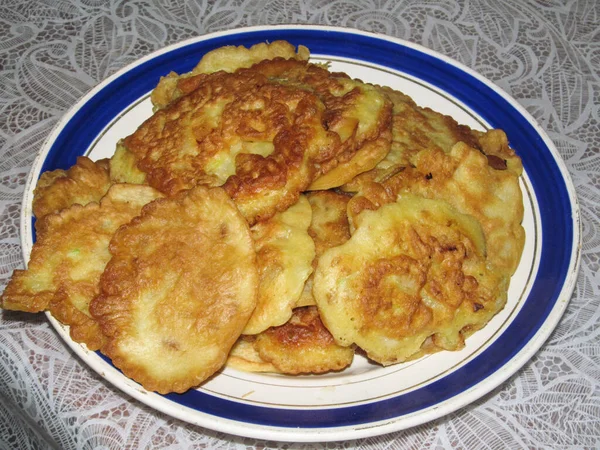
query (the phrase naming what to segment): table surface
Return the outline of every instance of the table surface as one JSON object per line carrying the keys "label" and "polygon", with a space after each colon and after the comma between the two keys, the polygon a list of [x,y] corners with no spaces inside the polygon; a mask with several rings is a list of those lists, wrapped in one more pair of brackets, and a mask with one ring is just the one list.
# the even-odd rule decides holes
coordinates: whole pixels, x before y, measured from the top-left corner
{"label": "table surface", "polygon": [[[576,287],[565,315],[545,345],[516,375],[477,402],[437,421],[389,435],[334,444],[310,444],[306,448],[492,448],[600,447],[600,236],[598,229],[600,209],[600,2],[593,0],[572,1],[546,0],[531,1],[441,0],[390,1],[378,0],[273,0],[172,0],[161,4],[148,0],[118,0],[38,1],[0,0],[0,210],[0,283],[4,287],[14,268],[22,267],[19,227],[20,206],[25,180],[35,155],[60,117],[98,82],[134,60],[167,45],[210,32],[247,26],[298,23],[344,26],[381,33],[421,44],[466,64],[499,85],[529,111],[548,133],[566,162],[580,201],[583,227],[582,261]],[[139,448],[271,448],[284,444],[231,436],[183,423],[155,411],[119,392],[89,369],[67,348],[43,315],[0,312],[0,448],[112,449]]]}

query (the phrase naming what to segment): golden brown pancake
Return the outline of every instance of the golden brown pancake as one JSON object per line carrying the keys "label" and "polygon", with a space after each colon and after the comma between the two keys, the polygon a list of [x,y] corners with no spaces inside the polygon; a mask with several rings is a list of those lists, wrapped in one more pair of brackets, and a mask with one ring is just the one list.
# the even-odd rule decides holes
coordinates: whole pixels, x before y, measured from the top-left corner
{"label": "golden brown pancake", "polygon": [[463,330],[470,332],[485,325],[505,304],[508,278],[493,274],[486,266],[484,233],[480,225],[473,217],[460,213],[443,200],[431,200],[408,194],[399,197],[396,202],[386,204],[375,210],[361,211],[356,230],[345,244],[327,250],[321,257],[315,274],[313,291],[323,322],[339,344],[345,346],[356,344],[373,360],[384,365],[405,361],[420,355],[431,346],[448,350],[457,350],[464,346]]}
{"label": "golden brown pancake", "polygon": [[91,202],[97,202],[105,195],[112,183],[109,174],[109,164],[107,158],[96,162],[84,156],[80,156],[74,165],[67,170],[59,169],[42,173],[35,188],[32,205],[33,213],[38,220],[48,214],[58,212],[75,204],[85,205]]}
{"label": "golden brown pancake", "polygon": [[[210,62],[203,70],[198,68],[203,65],[204,57],[195,70],[183,76],[172,75],[168,80],[163,79],[165,86],[159,86],[155,104],[165,107],[175,100],[192,92],[203,82],[205,73],[212,73],[220,61],[226,72],[231,72],[238,68],[237,59],[246,62],[240,67],[251,67],[252,71],[266,76],[270,82],[314,92],[324,104],[326,109],[325,123],[327,129],[339,135],[340,143],[333,151],[324,149],[318,165],[319,170],[318,179],[312,182],[309,189],[314,190],[322,190],[339,186],[351,180],[355,175],[373,168],[390,151],[392,105],[387,95],[375,86],[351,79],[344,74],[330,72],[322,66],[310,63],[290,52],[285,55],[289,59],[280,58],[260,60],[256,57],[247,57],[254,52],[243,47],[228,47],[223,54],[216,52]],[[255,52],[259,56],[266,52]],[[239,51],[239,57],[234,56]],[[288,44],[290,50],[294,49]]]}
{"label": "golden brown pancake", "polygon": [[313,270],[312,263],[315,256],[315,246],[308,232],[308,228],[311,223],[312,210],[308,200],[302,195],[296,204],[267,220],[254,225],[251,230],[255,244],[260,281],[259,285],[257,306],[244,329],[243,334],[257,334],[272,326],[277,326],[286,323],[291,317],[293,308],[297,303],[307,279]]}
{"label": "golden brown pancake", "polygon": [[[363,192],[352,199],[348,208],[351,223],[355,225],[358,214],[364,209],[375,209],[383,204],[395,201],[398,196],[404,193],[412,193],[429,199],[442,199],[450,204],[461,213],[470,215],[480,222],[486,239],[487,261],[494,270],[511,276],[518,266],[524,245],[525,233],[521,224],[523,217],[523,202],[518,175],[511,169],[496,169],[490,166],[488,158],[479,151],[459,142],[447,153],[437,149],[421,151],[412,158],[414,166],[408,166],[381,184],[373,183],[363,186]],[[516,155],[513,159],[513,164],[519,169]]]}
{"label": "golden brown pancake", "polygon": [[271,217],[275,212],[284,210],[296,202],[300,193],[310,184],[318,170],[317,164],[339,146],[339,135],[324,128],[326,108],[316,95],[309,91],[273,82],[263,75],[250,69],[242,69],[232,74],[223,72],[189,78],[196,84],[193,90],[153,115],[133,134],[122,142],[127,151],[114,156],[135,159],[137,168],[146,175],[145,182],[169,196],[198,185],[222,186],[231,197],[251,224]]}
{"label": "golden brown pancake", "polygon": [[273,372],[292,375],[305,374],[317,374],[341,370],[348,366],[352,363],[354,352],[353,347],[343,347],[338,345],[322,323],[317,308],[313,307],[296,308],[288,323],[277,327],[273,327],[257,335],[254,339],[242,338],[236,344],[228,362],[231,367],[254,372]]}
{"label": "golden brown pancake", "polygon": [[111,259],[100,279],[100,294],[90,303],[90,312],[100,325],[107,339],[101,349],[123,373],[141,384],[148,390],[161,393],[185,391],[201,383],[223,365],[232,346],[237,339],[256,305],[258,278],[254,246],[247,223],[222,188],[197,187],[168,199],[161,199],[146,206],[140,215],[118,230],[110,244]]}
{"label": "golden brown pancake", "polygon": [[159,192],[147,186],[117,184],[111,187],[100,203],[92,202],[84,206],[76,204],[55,214],[48,214],[37,222],[37,239],[33,247],[27,270],[16,270],[2,295],[2,308],[31,312],[50,311],[54,317],[64,324],[70,326],[70,335],[74,341],[85,343],[90,350],[98,350],[103,340],[99,327],[89,313],[89,303],[99,292],[98,281],[110,257],[108,248],[110,240],[117,229],[137,215],[145,204],[163,196]]}

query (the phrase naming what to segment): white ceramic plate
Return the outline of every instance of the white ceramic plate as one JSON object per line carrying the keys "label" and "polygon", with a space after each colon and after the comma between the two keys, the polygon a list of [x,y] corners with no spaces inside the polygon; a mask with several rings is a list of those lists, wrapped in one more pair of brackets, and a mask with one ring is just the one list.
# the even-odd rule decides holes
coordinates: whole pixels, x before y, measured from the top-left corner
{"label": "white ceramic plate", "polygon": [[579,261],[580,222],[574,189],[558,152],[534,120],[511,98],[482,77],[454,61],[419,46],[383,36],[341,28],[296,26],[249,28],[203,36],[161,50],[120,71],[96,87],[71,110],[52,133],[34,165],[25,191],[22,232],[24,255],[27,260],[33,241],[31,210],[32,191],[41,171],[72,166],[77,155],[85,154],[95,159],[112,155],[117,140],[128,135],[152,113],[148,94],[161,76],[173,70],[182,73],[190,70],[206,51],[225,45],[245,45],[281,39],[310,47],[313,61],[330,62],[332,69],[347,72],[350,76],[405,91],[419,104],[453,116],[457,121],[477,129],[502,128],[507,132],[510,142],[522,158],[526,170],[521,183],[524,194],[526,243],[522,261],[512,281],[507,306],[486,327],[467,340],[466,348],[459,352],[443,352],[412,362],[383,368],[358,357],[350,368],[340,373],[317,376],[285,376],[245,373],[227,369],[196,390],[163,396],[148,392],[119,372],[105,357],[71,341],[66,329],[50,317],[58,332],[83,361],[116,387],[152,407],[176,418],[216,430],[261,439],[292,441],[330,441],[372,436],[402,429],[435,419],[478,399],[514,374],[541,346],[562,316],[574,287]]}

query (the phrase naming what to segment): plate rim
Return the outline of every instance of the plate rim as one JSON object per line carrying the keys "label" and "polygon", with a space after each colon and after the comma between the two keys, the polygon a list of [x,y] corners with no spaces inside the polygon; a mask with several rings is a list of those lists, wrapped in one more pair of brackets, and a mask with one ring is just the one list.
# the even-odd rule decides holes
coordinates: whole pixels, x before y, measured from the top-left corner
{"label": "plate rim", "polygon": [[[581,222],[579,205],[573,182],[562,157],[544,130],[525,108],[494,83],[458,61],[420,45],[394,37],[351,28],[321,25],[282,24],[270,26],[253,26],[208,33],[181,41],[154,51],[122,68],[93,87],[70,108],[65,112],[46,138],[37,155],[28,174],[22,201],[20,228],[23,260],[27,263],[28,255],[25,240],[32,235],[31,202],[27,195],[32,192],[52,145],[64,127],[81,107],[110,83],[138,66],[159,56],[192,44],[220,37],[233,37],[238,34],[277,30],[327,31],[359,35],[382,40],[423,53],[451,65],[490,87],[531,124],[550,152],[564,183],[571,209],[573,239],[570,250],[571,257],[563,285],[546,320],[523,347],[501,367],[502,373],[496,372],[465,390],[434,406],[434,412],[424,419],[419,417],[428,412],[431,407],[387,420],[343,427],[313,428],[293,428],[259,425],[211,415],[201,411],[193,410],[212,419],[213,423],[209,425],[203,421],[193,421],[181,414],[175,415],[147,402],[148,393],[133,388],[125,389],[106,378],[101,369],[90,366],[86,353],[91,353],[83,346],[70,340],[63,327],[47,312],[47,317],[69,348],[75,352],[84,362],[118,389],[157,410],[187,422],[224,432],[248,437],[284,441],[310,442],[344,440],[384,434],[418,425],[442,417],[463,407],[482,397],[503,383],[514,374],[536,354],[558,324],[568,305],[575,287],[581,259]],[[257,428],[255,432],[247,426]],[[170,402],[180,407],[180,403]]]}

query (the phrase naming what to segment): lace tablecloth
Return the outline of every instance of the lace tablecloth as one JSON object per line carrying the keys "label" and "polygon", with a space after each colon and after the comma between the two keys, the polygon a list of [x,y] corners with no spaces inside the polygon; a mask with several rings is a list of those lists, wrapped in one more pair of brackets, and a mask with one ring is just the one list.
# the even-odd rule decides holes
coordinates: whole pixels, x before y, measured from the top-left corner
{"label": "lace tablecloth", "polygon": [[[475,403],[447,417],[404,431],[375,438],[311,447],[336,448],[533,448],[600,447],[600,237],[598,230],[600,207],[600,3],[595,0],[563,1],[417,0],[413,1],[351,0],[172,0],[161,3],[148,0],[32,0],[4,0],[0,2],[0,215],[0,282],[5,285],[13,269],[22,266],[19,227],[20,202],[26,176],[34,158],[48,134],[67,109],[105,77],[138,58],[164,46],[213,31],[263,24],[300,23],[335,25],[373,31],[419,43],[468,65],[507,91],[539,121],[559,149],[572,176],[580,201],[583,225],[582,263],[575,291],[561,323],[538,354],[506,383]],[[149,448],[262,448],[284,444],[235,437],[189,425],[156,412],[119,392],[83,364],[56,335],[44,316],[2,312],[0,319],[0,448],[106,449]]]}

